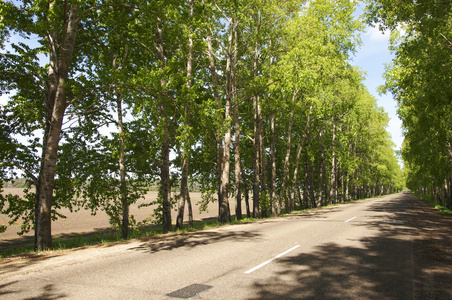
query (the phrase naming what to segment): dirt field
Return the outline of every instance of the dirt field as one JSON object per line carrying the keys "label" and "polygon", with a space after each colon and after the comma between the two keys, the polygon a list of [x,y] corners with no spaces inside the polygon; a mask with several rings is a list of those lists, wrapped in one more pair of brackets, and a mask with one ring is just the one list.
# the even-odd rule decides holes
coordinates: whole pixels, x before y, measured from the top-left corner
{"label": "dirt field", "polygon": [[[109,228],[109,218],[103,211],[99,211],[93,216],[89,210],[81,210],[72,214],[67,210],[62,210],[63,215],[68,217],[65,219],[60,219],[52,223],[52,234],[55,236],[74,233],[88,233],[96,230]],[[143,200],[141,199],[130,207],[130,215],[134,215],[135,219],[139,222],[151,216],[155,207],[151,206],[138,209],[139,204],[149,203],[157,198],[157,192],[148,192]],[[217,203],[210,203],[207,211],[200,213],[197,203],[201,200],[201,193],[189,193],[192,200],[194,220],[199,220],[205,218],[217,217],[218,211]],[[0,242],[12,242],[13,239],[23,239],[16,234],[20,229],[20,224],[16,224],[8,227],[7,231],[0,234]],[[4,194],[10,193],[19,195],[23,195],[22,188],[5,188]],[[0,224],[6,224],[10,220],[4,215],[0,215]],[[235,210],[235,202],[232,198],[230,201],[231,213]],[[172,215],[173,224],[176,219],[177,213],[174,209]],[[184,220],[188,220],[188,211],[186,206]],[[32,238],[34,233],[31,232],[23,236],[25,237]],[[245,211],[245,205],[241,211]]]}

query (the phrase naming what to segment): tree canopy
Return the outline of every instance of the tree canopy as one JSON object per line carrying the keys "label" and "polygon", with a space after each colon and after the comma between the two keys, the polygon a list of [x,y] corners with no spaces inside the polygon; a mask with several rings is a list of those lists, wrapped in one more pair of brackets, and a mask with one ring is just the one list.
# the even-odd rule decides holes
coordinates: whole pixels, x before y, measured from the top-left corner
{"label": "tree canopy", "polygon": [[[0,210],[14,220],[23,219],[23,232],[35,228],[37,249],[51,248],[51,220],[58,217],[60,208],[102,210],[107,211],[113,225],[120,227],[125,238],[130,227],[128,206],[142,196],[151,182],[159,182],[158,208],[154,215],[165,233],[174,229],[170,211],[177,206],[180,213],[176,221],[176,228],[182,228],[185,204],[191,212],[189,185],[196,183],[204,194],[203,201],[218,201],[219,221],[225,223],[233,219],[229,199],[236,198],[235,218],[242,219],[241,202],[243,196],[248,208],[246,216],[263,217],[300,208],[314,207],[393,192],[403,188],[402,176],[386,127],[389,119],[363,85],[363,74],[349,62],[358,44],[363,24],[352,16],[357,3],[349,0],[283,1],[181,1],[101,0],[79,1],[3,1],[0,5],[2,51],[0,55],[0,93],[9,95],[9,101],[0,107],[1,183],[26,176],[28,188],[24,199],[1,194]],[[180,190],[178,199],[171,198],[170,188],[177,184]]]}
{"label": "tree canopy", "polygon": [[443,206],[452,207],[452,102],[451,85],[452,29],[451,25],[452,17],[452,7],[450,2],[433,0],[418,2],[406,1],[402,3],[389,0],[370,1],[368,8],[368,20],[379,25],[381,29],[391,29],[391,46],[396,58],[386,70],[386,83],[382,90],[391,92],[398,103],[398,113],[403,122],[403,128],[405,137],[402,152],[407,174],[407,185],[411,190],[434,196]]}

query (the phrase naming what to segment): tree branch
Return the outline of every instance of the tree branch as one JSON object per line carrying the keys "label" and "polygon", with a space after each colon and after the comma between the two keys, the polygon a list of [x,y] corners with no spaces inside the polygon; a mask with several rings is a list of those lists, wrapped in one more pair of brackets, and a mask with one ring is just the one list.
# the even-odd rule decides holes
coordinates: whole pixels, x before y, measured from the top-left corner
{"label": "tree branch", "polygon": [[452,42],[442,33],[439,34],[452,46]]}
{"label": "tree branch", "polygon": [[18,168],[26,174],[29,178],[31,183],[35,185],[36,187],[38,184],[38,178],[27,169],[20,165],[19,163],[12,161],[11,164],[12,165]]}

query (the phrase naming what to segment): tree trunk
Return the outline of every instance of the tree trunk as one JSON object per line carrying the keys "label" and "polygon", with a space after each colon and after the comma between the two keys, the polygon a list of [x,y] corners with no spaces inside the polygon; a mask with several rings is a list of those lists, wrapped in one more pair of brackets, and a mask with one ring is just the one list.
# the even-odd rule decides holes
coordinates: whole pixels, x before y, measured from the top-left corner
{"label": "tree trunk", "polygon": [[271,184],[270,186],[271,190],[270,197],[272,208],[272,216],[275,216],[277,214],[276,193],[276,146],[275,125],[275,115],[273,111],[270,118],[271,134],[270,156],[271,162]]}
{"label": "tree trunk", "polygon": [[263,120],[262,111],[261,109],[257,112],[259,112],[259,140],[260,152],[261,164],[260,162],[261,168],[261,175],[262,173],[261,180],[261,188],[263,192],[267,192],[266,165],[266,155],[264,139]]}
{"label": "tree trunk", "polygon": [[376,180],[372,185],[372,189],[371,194],[372,192],[372,197],[375,197],[376,196],[377,182]]}
{"label": "tree trunk", "polygon": [[255,114],[254,112],[254,135],[253,146],[254,156],[253,158],[254,162],[253,167],[254,171],[253,182],[253,218],[259,218],[260,214],[260,169],[259,146],[259,122],[258,118],[259,115],[257,111],[259,110],[259,96],[254,96],[253,98]]}
{"label": "tree trunk", "polygon": [[[254,160],[254,170],[253,193],[253,218],[259,218],[260,214],[260,150],[260,135],[261,131],[260,128],[261,120],[260,122],[261,112],[260,99],[258,95],[253,95],[254,121],[254,138],[253,142]],[[258,62],[259,56],[258,45],[256,41],[255,45],[253,58],[254,74],[254,78],[257,78],[258,74]]]}
{"label": "tree trunk", "polygon": [[345,199],[346,201],[350,201],[350,194],[349,190],[350,182],[350,177],[348,172],[347,171],[346,180],[345,195]]}
{"label": "tree trunk", "polygon": [[341,174],[340,178],[341,180],[341,194],[340,192],[341,203],[344,203],[345,201],[344,184],[344,171],[342,168],[340,172]]}
{"label": "tree trunk", "polygon": [[[310,124],[311,118],[311,116],[310,111],[311,113],[313,107],[311,105],[309,114],[308,114],[306,123],[303,134],[301,139],[301,143],[299,145],[296,157],[296,161],[295,166],[293,178],[292,188],[292,192],[294,195],[296,190],[299,190],[298,181],[298,172],[300,164],[301,156],[304,146],[306,140],[308,136],[308,132]],[[300,201],[300,206],[303,207],[302,203]]]}
{"label": "tree trunk", "polygon": [[[230,168],[231,129],[231,123],[228,121],[226,132],[224,138],[224,144],[223,163],[221,183],[221,188],[222,200],[220,204],[219,219],[219,223],[227,223],[230,219],[230,215],[228,195],[229,186]],[[226,92],[225,115],[224,120],[230,120],[232,115],[231,111],[232,107],[232,79],[233,47],[233,35],[235,28],[235,21],[231,20],[229,24],[228,37],[228,44],[226,60]]]}
{"label": "tree trunk", "polygon": [[[451,170],[449,178],[448,195],[448,203],[447,207],[452,208],[452,133],[449,132],[447,135],[447,151],[449,159],[450,169]],[[449,122],[449,125],[452,123],[450,122]],[[450,128],[451,126],[448,127]]]}
{"label": "tree trunk", "polygon": [[59,103],[58,99],[64,101],[63,99],[57,96],[57,97],[50,124],[50,128],[47,139],[46,148],[43,148],[44,157],[41,168],[42,170],[39,182],[39,213],[37,236],[37,250],[39,251],[52,248],[51,225],[51,210],[53,194],[53,189],[56,171],[56,165],[58,145],[59,141],[64,113],[65,107],[64,109],[65,103]]}
{"label": "tree trunk", "polygon": [[243,185],[244,189],[244,193],[246,209],[247,218],[251,218],[251,214],[249,200],[249,192],[248,185],[245,172],[244,172],[242,163],[240,163],[241,172],[242,176]]}
{"label": "tree trunk", "polygon": [[304,167],[304,171],[303,190],[303,198],[304,208],[312,207],[309,200],[308,191],[308,177],[309,179],[308,165],[306,161],[305,160]]}
{"label": "tree trunk", "polygon": [[[291,143],[292,129],[294,117],[295,100],[298,93],[298,90],[294,90],[292,98],[292,107],[290,112],[289,123],[287,133],[286,149],[286,153],[284,163],[283,173],[282,180],[280,195],[278,201],[278,209],[277,214],[279,215],[281,213],[282,201],[284,197],[286,190],[285,191],[288,178],[289,168],[289,164],[291,149]],[[286,202],[286,211],[287,213],[289,208]]]}
{"label": "tree trunk", "polygon": [[[291,191],[292,194],[296,194],[294,193],[299,189],[298,184],[298,173],[301,157],[301,155],[303,147],[303,140],[302,143],[299,145],[296,158],[295,167],[293,177],[293,181]],[[295,205],[292,206],[295,207]],[[302,206],[301,204],[300,206]]]}
{"label": "tree trunk", "polygon": [[171,212],[170,177],[170,172],[169,168],[170,164],[169,159],[169,127],[167,117],[165,117],[164,135],[164,139],[162,145],[162,164],[161,171],[162,205],[162,217],[163,233],[166,233],[172,231]]}
{"label": "tree trunk", "polygon": [[[181,187],[179,203],[178,208],[178,213],[176,221],[176,230],[183,228],[183,222],[185,210],[185,205],[187,201],[189,208],[189,227],[193,227],[193,218],[192,213],[191,202],[189,199],[188,176],[189,172],[189,158],[190,142],[186,139],[183,143],[182,167],[181,182]],[[188,49],[187,66],[187,80],[186,84],[188,93],[189,96],[191,91],[192,85],[192,76],[193,54],[193,39],[191,35],[193,31],[191,24],[189,27]],[[190,112],[190,100],[189,98],[186,104],[185,102],[184,115],[185,115],[184,120],[186,126],[189,127],[190,125],[189,121],[188,116]],[[193,19],[194,11],[194,0],[189,1],[190,18]]]}
{"label": "tree trunk", "polygon": [[319,172],[319,182],[318,189],[319,191],[318,196],[317,207],[319,207],[323,205],[323,178],[325,170],[324,153],[324,152],[323,131],[320,132],[321,146],[321,150]]}
{"label": "tree trunk", "polygon": [[336,203],[337,199],[337,176],[336,171],[337,173],[336,166],[336,126],[334,121],[334,117],[332,118],[333,126],[332,135],[333,133],[332,142],[332,167],[330,181],[330,186],[329,203]]}
{"label": "tree trunk", "polygon": [[300,209],[305,209],[306,207],[306,206],[303,200],[302,193],[300,186],[301,185],[297,185],[297,196],[300,207]]}
{"label": "tree trunk", "polygon": [[221,139],[217,139],[217,166],[218,186],[218,206],[219,218],[223,201],[222,181],[223,165],[223,155],[224,153],[222,140]]}
{"label": "tree trunk", "polygon": [[312,163],[311,166],[309,168],[309,184],[310,182],[309,188],[310,198],[311,208],[317,207],[316,206],[316,204],[314,190],[314,166]]}
{"label": "tree trunk", "polygon": [[46,100],[47,120],[43,141],[41,168],[37,188],[35,208],[37,207],[35,228],[36,232],[36,243],[35,248],[39,251],[52,248],[51,225],[51,214],[54,182],[56,171],[56,165],[58,148],[64,115],[67,106],[66,99],[66,86],[76,38],[79,21],[78,9],[76,5],[71,5],[69,12],[69,18],[65,25],[61,49],[58,50],[59,47],[55,32],[50,33],[47,39],[49,43],[50,52],[49,75],[47,82]]}
{"label": "tree trunk", "polygon": [[125,159],[124,131],[123,123],[122,102],[121,97],[119,92],[117,90],[116,94],[118,123],[119,147],[119,161],[120,183],[120,191],[122,207],[122,220],[121,229],[122,227],[121,236],[124,240],[128,238],[129,224],[129,208],[127,186],[126,180]]}
{"label": "tree trunk", "polygon": [[179,230],[183,229],[183,222],[185,210],[185,205],[187,201],[188,197],[188,157],[186,157],[187,153],[185,147],[182,151],[179,146],[178,151],[182,161],[181,166],[182,170],[180,192],[178,204],[178,212],[176,220],[175,230]]}
{"label": "tree trunk", "polygon": [[235,179],[236,205],[235,212],[237,221],[242,219],[241,188],[241,166],[240,143],[240,135],[241,133],[239,115],[239,104],[237,96],[236,76],[237,70],[238,59],[237,54],[237,30],[234,31],[235,36],[234,41],[234,59],[231,82],[232,82],[232,96],[234,100],[234,114],[235,136],[234,144],[235,166]]}
{"label": "tree trunk", "polygon": [[[212,44],[212,39],[209,35],[206,40],[208,46],[209,68],[211,73],[212,81],[213,93],[215,100],[217,104],[217,109],[220,109],[222,106],[218,90],[218,78],[216,72],[216,68],[215,61]],[[223,142],[217,130],[215,130],[214,133],[216,141],[217,147],[217,165],[218,187],[218,195],[219,213],[221,210],[221,205],[223,202],[222,184],[223,154]],[[222,126],[222,122],[220,120],[220,127]]]}
{"label": "tree trunk", "polygon": [[447,184],[447,188],[444,202],[446,202],[445,206],[450,209],[452,209],[452,171],[450,171],[449,174],[449,176],[446,181],[447,181],[446,186]]}
{"label": "tree trunk", "polygon": [[[163,234],[172,231],[171,212],[170,180],[170,170],[169,153],[170,149],[169,128],[169,118],[166,107],[165,100],[161,98],[160,101],[160,110],[164,124],[164,133],[162,145],[161,179],[162,199],[162,218]],[[157,22],[157,42],[158,58],[160,62],[160,67],[162,71],[165,66],[165,60],[163,36],[163,31],[160,25],[161,20],[158,17]],[[166,87],[167,83],[166,79],[161,79],[160,83],[163,90]]]}
{"label": "tree trunk", "polygon": [[175,229],[180,231],[183,227],[185,209],[186,202],[189,206],[189,227],[193,227],[190,224],[190,218],[193,222],[193,217],[191,212],[191,202],[189,201],[188,178],[188,157],[186,157],[187,153],[185,153],[182,159],[182,165],[181,186],[180,197],[178,207],[178,213],[176,221],[176,225]]}
{"label": "tree trunk", "polygon": [[[222,171],[221,186],[221,190],[222,198],[220,203],[219,220],[220,223],[227,223],[230,216],[229,207],[228,192],[229,188],[230,158],[231,133],[231,128],[229,127],[225,135],[224,142],[223,166]],[[230,112],[230,100],[228,100],[225,109],[225,117],[226,119],[230,118],[231,113]]]}
{"label": "tree trunk", "polygon": [[192,223],[194,222],[193,217],[193,213],[191,199],[189,194],[187,194],[187,199],[188,211],[189,223],[189,227],[192,228],[193,228],[194,224]]}

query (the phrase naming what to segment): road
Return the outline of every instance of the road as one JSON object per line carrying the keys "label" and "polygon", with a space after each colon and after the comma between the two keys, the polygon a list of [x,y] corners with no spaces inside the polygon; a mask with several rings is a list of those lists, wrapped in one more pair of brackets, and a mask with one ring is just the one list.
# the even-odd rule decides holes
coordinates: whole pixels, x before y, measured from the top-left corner
{"label": "road", "polygon": [[297,215],[263,220],[253,223],[221,227],[217,229],[188,234],[138,240],[110,246],[92,247],[80,250],[41,256],[40,258],[25,259],[2,263],[0,270],[0,299],[181,299],[185,298],[200,299],[413,299],[414,275],[415,270],[413,255],[413,218],[417,218],[411,210],[413,200],[410,196],[398,194],[308,212]]}

